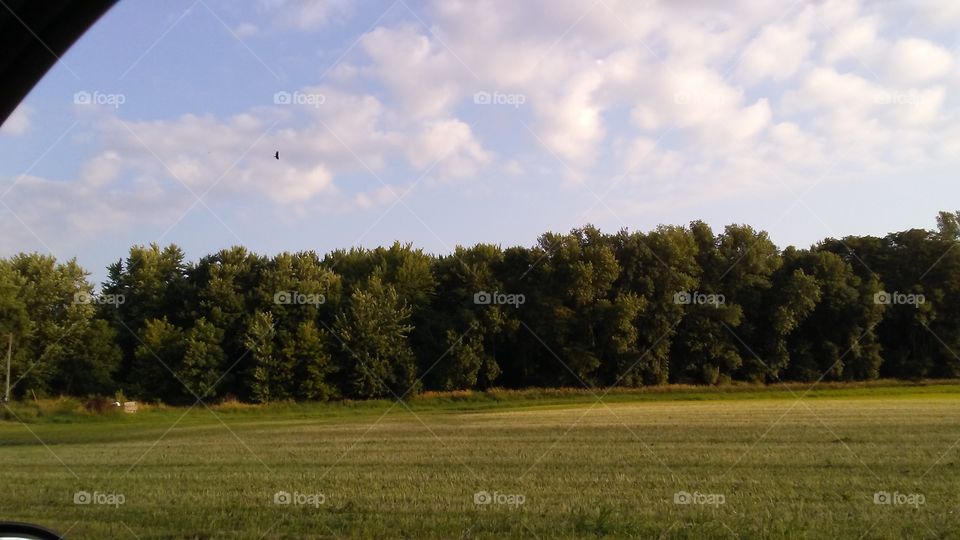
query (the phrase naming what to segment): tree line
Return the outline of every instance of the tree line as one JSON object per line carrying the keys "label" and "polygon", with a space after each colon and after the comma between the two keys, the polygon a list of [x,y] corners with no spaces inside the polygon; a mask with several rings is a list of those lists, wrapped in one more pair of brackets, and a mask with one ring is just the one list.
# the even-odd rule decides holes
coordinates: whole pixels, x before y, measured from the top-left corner
{"label": "tree line", "polygon": [[97,291],[77,262],[31,252],[0,260],[0,333],[11,338],[13,395],[111,395],[119,390],[136,399],[183,403],[234,398],[254,402],[408,397],[421,391],[532,387],[634,386],[670,383],[716,384],[734,380],[758,382],[960,377],[960,248],[960,213],[939,213],[936,230],[911,229],[882,237],[856,236],[825,240],[808,249],[778,248],[765,232],[731,224],[718,233],[699,220],[687,226],[661,226],[649,232],[604,233],[592,226],[542,235],[532,248],[480,244],[437,256],[398,242],[389,247],[340,249],[321,256],[312,251],[265,256],[234,246],[189,263],[178,246],[133,246],[126,257],[109,266],[107,279]]}

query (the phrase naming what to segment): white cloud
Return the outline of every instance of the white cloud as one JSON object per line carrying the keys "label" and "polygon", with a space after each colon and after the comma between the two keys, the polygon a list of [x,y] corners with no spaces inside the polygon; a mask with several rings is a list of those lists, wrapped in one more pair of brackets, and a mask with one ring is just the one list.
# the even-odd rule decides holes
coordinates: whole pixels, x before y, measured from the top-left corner
{"label": "white cloud", "polygon": [[914,0],[900,4],[891,3],[891,9],[896,10],[895,16],[901,19],[906,19],[925,28],[938,30],[947,29],[953,29],[960,21],[960,4],[952,0]]}
{"label": "white cloud", "polygon": [[946,97],[946,89],[942,85],[926,89],[912,89],[905,91],[890,92],[882,96],[880,104],[886,106],[891,122],[904,127],[931,127],[939,121],[944,119],[942,110]]}
{"label": "white cloud", "polygon": [[106,151],[87,162],[81,167],[81,172],[80,177],[82,182],[92,187],[102,187],[116,180],[121,172],[122,162],[118,153],[114,151]]}
{"label": "white cloud", "polygon": [[[130,211],[103,209],[103,217],[121,221],[137,214],[137,204],[190,204],[192,196],[179,182],[217,202],[233,199],[262,202],[282,210],[305,208],[334,212],[361,211],[393,202],[398,184],[434,165],[429,177],[455,179],[464,187],[488,170],[513,176],[512,183],[557,181],[556,171],[570,170],[583,181],[602,183],[622,167],[638,164],[627,185],[645,189],[612,193],[627,208],[639,201],[654,208],[666,201],[738,194],[760,189],[779,189],[775,179],[809,179],[833,166],[866,172],[947,156],[960,145],[950,98],[960,89],[960,76],[939,32],[923,33],[922,19],[942,8],[945,18],[954,17],[950,2],[926,2],[916,27],[900,7],[867,0],[828,0],[802,4],[784,14],[782,5],[761,0],[687,0],[646,4],[623,0],[596,3],[567,0],[432,0],[410,5],[418,18],[398,4],[373,30],[358,22],[320,53],[347,51],[344,61],[319,80],[324,65],[294,74],[304,92],[324,95],[322,105],[260,106],[224,119],[200,111],[160,120],[126,121],[134,136],[112,114],[126,115],[128,110],[77,111],[101,126],[89,157],[72,182],[35,179],[16,189],[24,214],[40,221],[42,212],[63,211],[70,220],[70,198],[101,209],[89,194],[149,193],[147,201],[134,197]],[[235,31],[244,37],[277,24],[308,30],[337,23],[352,12],[345,0],[261,0],[265,22],[239,24]],[[473,105],[472,96],[479,91],[524,95],[521,107]],[[25,110],[1,131],[21,134],[32,125]],[[389,185],[371,179],[371,171]]]}
{"label": "white cloud", "polygon": [[457,178],[474,174],[491,159],[490,155],[473,136],[469,125],[457,120],[448,119],[429,123],[413,140],[407,149],[407,155],[412,165],[418,169],[423,170],[436,164],[436,170],[442,171],[442,175]]}
{"label": "white cloud", "polygon": [[848,73],[840,73],[832,68],[820,67],[809,72],[797,89],[785,92],[781,101],[786,112],[797,112],[830,109],[843,109],[849,112],[860,111],[875,104],[878,96],[882,94],[883,89],[859,75]]}
{"label": "white cloud", "polygon": [[822,48],[824,60],[829,63],[833,63],[848,59],[854,59],[863,62],[867,61],[868,53],[873,53],[881,47],[878,38],[879,20],[874,17],[865,17],[834,29],[825,36]]}
{"label": "white cloud", "polygon": [[795,123],[789,122],[783,122],[770,127],[770,144],[781,159],[789,163],[801,163],[806,162],[823,163],[824,151],[822,142]]}
{"label": "white cloud", "polygon": [[946,75],[950,70],[953,64],[952,55],[945,49],[924,39],[914,38],[904,38],[896,42],[889,51],[886,72],[892,80],[903,82],[907,84],[926,82]]}
{"label": "white cloud", "polygon": [[366,210],[380,206],[385,206],[395,201],[405,193],[406,189],[399,187],[382,186],[369,192],[364,192],[355,194],[351,202],[352,207],[362,210]]}
{"label": "white cloud", "polygon": [[539,118],[540,137],[549,150],[563,159],[577,165],[587,164],[594,159],[596,146],[604,137],[600,105],[593,95],[604,80],[597,70],[588,70],[559,88],[560,93],[545,92],[542,90],[530,100]]}
{"label": "white cloud", "polygon": [[624,171],[631,171],[637,174],[652,175],[662,177],[673,177],[680,173],[683,168],[684,158],[679,152],[659,147],[656,141],[647,137],[638,137],[630,143],[622,159]]}
{"label": "white cloud", "polygon": [[773,25],[765,28],[747,47],[743,54],[738,70],[740,77],[749,83],[755,83],[768,78],[779,82],[796,74],[812,49],[814,44],[808,37],[806,31],[799,26]]}
{"label": "white cloud", "polygon": [[400,115],[413,120],[438,117],[446,114],[463,91],[460,80],[466,73],[465,68],[445,49],[409,25],[398,29],[378,28],[362,37],[361,46],[373,62],[361,70],[364,74],[388,86],[401,105],[396,112]]}
{"label": "white cloud", "polygon": [[322,164],[307,170],[301,170],[291,166],[282,166],[278,172],[272,167],[263,164],[243,171],[243,182],[255,185],[264,178],[269,179],[264,185],[257,186],[265,192],[267,196],[277,203],[301,203],[310,199],[333,188],[331,173]]}
{"label": "white cloud", "polygon": [[740,145],[742,150],[748,150],[748,143],[768,125],[772,117],[771,107],[766,99],[760,99],[747,105],[743,89],[730,85],[715,70],[691,67],[681,70],[670,67],[664,67],[643,74],[645,81],[636,90],[644,98],[631,110],[631,118],[639,128],[653,132],[679,131],[686,135],[693,147],[685,146],[686,152],[705,152],[712,153],[729,151],[732,145]]}
{"label": "white cloud", "polygon": [[152,179],[140,178],[131,182],[98,183],[102,178],[82,177],[75,181],[55,180],[34,176],[8,180],[17,182],[4,197],[5,206],[0,213],[0,223],[7,234],[0,237],[0,252],[9,253],[31,250],[46,251],[51,248],[56,254],[69,257],[75,255],[77,242],[95,242],[106,235],[135,226],[162,226],[172,223],[189,208],[191,201],[186,192],[165,189]]}

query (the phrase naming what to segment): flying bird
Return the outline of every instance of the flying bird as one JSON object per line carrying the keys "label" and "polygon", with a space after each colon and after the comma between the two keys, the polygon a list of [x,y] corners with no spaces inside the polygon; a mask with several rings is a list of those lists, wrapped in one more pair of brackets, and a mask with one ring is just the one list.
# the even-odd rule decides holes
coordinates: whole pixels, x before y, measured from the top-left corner
{"label": "flying bird", "polygon": [[277,152],[279,151],[275,152],[275,156],[274,156],[278,161],[279,157],[279,152]]}

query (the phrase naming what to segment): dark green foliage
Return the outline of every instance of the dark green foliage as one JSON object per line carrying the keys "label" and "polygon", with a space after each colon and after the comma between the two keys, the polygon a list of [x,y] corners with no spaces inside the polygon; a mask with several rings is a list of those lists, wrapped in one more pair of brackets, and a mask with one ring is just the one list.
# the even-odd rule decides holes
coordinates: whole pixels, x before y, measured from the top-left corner
{"label": "dark green foliage", "polygon": [[187,341],[182,361],[176,369],[177,378],[181,381],[191,394],[204,400],[216,398],[217,393],[216,386],[224,369],[224,353],[220,344],[222,340],[219,331],[204,318],[199,318],[186,336]]}
{"label": "dark green foliage", "polygon": [[671,372],[670,353],[678,327],[684,315],[684,306],[676,303],[673,299],[678,292],[696,290],[700,272],[697,259],[697,246],[692,232],[682,227],[662,226],[647,234],[622,231],[612,239],[621,271],[616,286],[617,290],[633,292],[643,301],[635,320],[637,330],[636,359],[629,358],[627,362],[614,362],[611,366],[611,384],[634,386],[665,383]]}
{"label": "dark green foliage", "polygon": [[204,318],[221,332],[222,340],[221,345],[227,365],[217,386],[219,393],[236,395],[246,399],[252,399],[249,374],[253,372],[253,358],[246,346],[245,340],[247,328],[255,312],[272,308],[272,297],[257,291],[264,279],[270,259],[248,252],[244,247],[234,247],[203,258],[187,270],[188,286],[195,296],[186,303],[191,318]]}
{"label": "dark green foliage", "polygon": [[[5,263],[4,293],[9,298],[3,301],[6,321],[3,325],[13,331],[15,344],[12,378],[15,384],[13,395],[22,396],[29,390],[36,394],[82,393],[95,392],[117,367],[115,352],[110,345],[114,336],[100,326],[94,326],[95,308],[91,285],[86,280],[86,272],[73,260],[59,264],[54,257],[35,253],[17,255]],[[70,377],[84,371],[83,379],[75,383]],[[92,344],[91,339],[111,341],[105,344]],[[5,355],[6,340],[2,341]],[[25,313],[27,321],[21,319]]]}
{"label": "dark green foliage", "polygon": [[271,312],[258,312],[254,316],[246,333],[246,338],[245,342],[252,360],[251,386],[253,399],[259,402],[266,402],[289,398],[294,376],[293,369],[275,347],[276,328],[273,317]]}
{"label": "dark green foliage", "polygon": [[360,398],[395,397],[400,398],[417,391],[416,359],[406,339],[413,327],[408,324],[411,313],[410,307],[400,299],[399,293],[393,286],[384,284],[379,277],[374,276],[352,293],[345,311],[337,315],[333,329],[336,338],[340,343],[340,352],[343,387],[349,397]]}
{"label": "dark green foliage", "polygon": [[458,246],[451,254],[435,256],[401,243],[373,249],[337,250],[322,257],[311,251],[265,257],[234,246],[187,264],[179,247],[137,246],[108,269],[108,278],[98,294],[78,263],[38,254],[22,254],[0,261],[0,346],[13,335],[13,395],[110,395],[120,390],[135,399],[181,403],[237,397],[245,401],[312,400],[407,397],[423,389],[444,391],[536,386],[637,386],[677,382],[717,384],[734,379],[765,382],[960,376],[960,248],[960,213],[940,212],[936,231],[914,229],[885,236],[828,239],[812,248],[779,250],[764,232],[733,224],[718,233],[699,220],[687,226],[661,226],[647,233],[620,231],[610,236],[589,225],[564,234],[546,233],[532,247]]}
{"label": "dark green foliage", "polygon": [[332,376],[336,370],[332,356],[328,351],[330,341],[326,331],[318,329],[312,321],[305,321],[299,324],[294,334],[285,337],[282,353],[285,363],[293,366],[295,378],[294,389],[294,397],[303,400],[326,400],[338,395]]}
{"label": "dark green foliage", "polygon": [[56,392],[73,395],[113,395],[116,390],[115,377],[120,365],[122,354],[120,348],[116,343],[116,332],[104,319],[91,319],[78,327],[78,339],[68,350],[68,354],[64,355],[51,381],[51,386]]}
{"label": "dark green foliage", "polygon": [[496,352],[503,347],[504,337],[519,327],[516,308],[508,306],[476,304],[474,295],[506,290],[496,275],[503,261],[503,252],[499,247],[481,244],[470,248],[457,247],[452,255],[440,257],[434,262],[433,269],[439,290],[444,292],[434,296],[431,312],[444,315],[430,317],[429,336],[441,336],[430,350],[424,362],[423,374],[430,387],[444,390],[489,388],[500,377],[501,371]]}
{"label": "dark green foliage", "polygon": [[182,361],[187,344],[183,330],[164,319],[147,319],[138,338],[139,345],[134,350],[133,361],[130,371],[131,393],[147,400],[181,401],[194,390],[177,379],[175,374]]}
{"label": "dark green foliage", "polygon": [[859,380],[877,378],[882,360],[875,327],[881,319],[885,305],[874,303],[874,295],[881,289],[874,275],[858,276],[850,263],[833,253],[825,251],[804,251],[788,248],[784,254],[784,272],[793,272],[799,269],[814,279],[819,290],[819,301],[814,309],[789,336],[786,349],[790,352],[790,360],[784,379],[814,381],[822,377],[827,380]]}

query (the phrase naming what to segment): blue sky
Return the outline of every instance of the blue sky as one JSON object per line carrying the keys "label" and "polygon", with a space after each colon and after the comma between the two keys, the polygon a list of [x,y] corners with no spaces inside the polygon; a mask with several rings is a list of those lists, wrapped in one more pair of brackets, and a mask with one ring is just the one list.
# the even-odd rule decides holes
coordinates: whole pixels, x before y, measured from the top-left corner
{"label": "blue sky", "polygon": [[905,7],[864,0],[799,2],[787,7],[757,0],[662,2],[638,3],[625,0],[438,1],[253,0],[240,2],[123,0],[72,48],[0,130],[0,256],[34,250],[80,260],[95,280],[133,244],[177,242],[192,259],[237,243],[264,253],[410,241],[435,253],[478,242],[531,245],[543,231],[564,231],[591,222],[610,232],[704,219],[716,228],[735,221],[767,230],[778,245],[808,245],[827,236],[874,234],[932,225],[936,211],[959,207],[957,93],[960,83],[955,32],[960,10],[955,2],[928,0]]}

